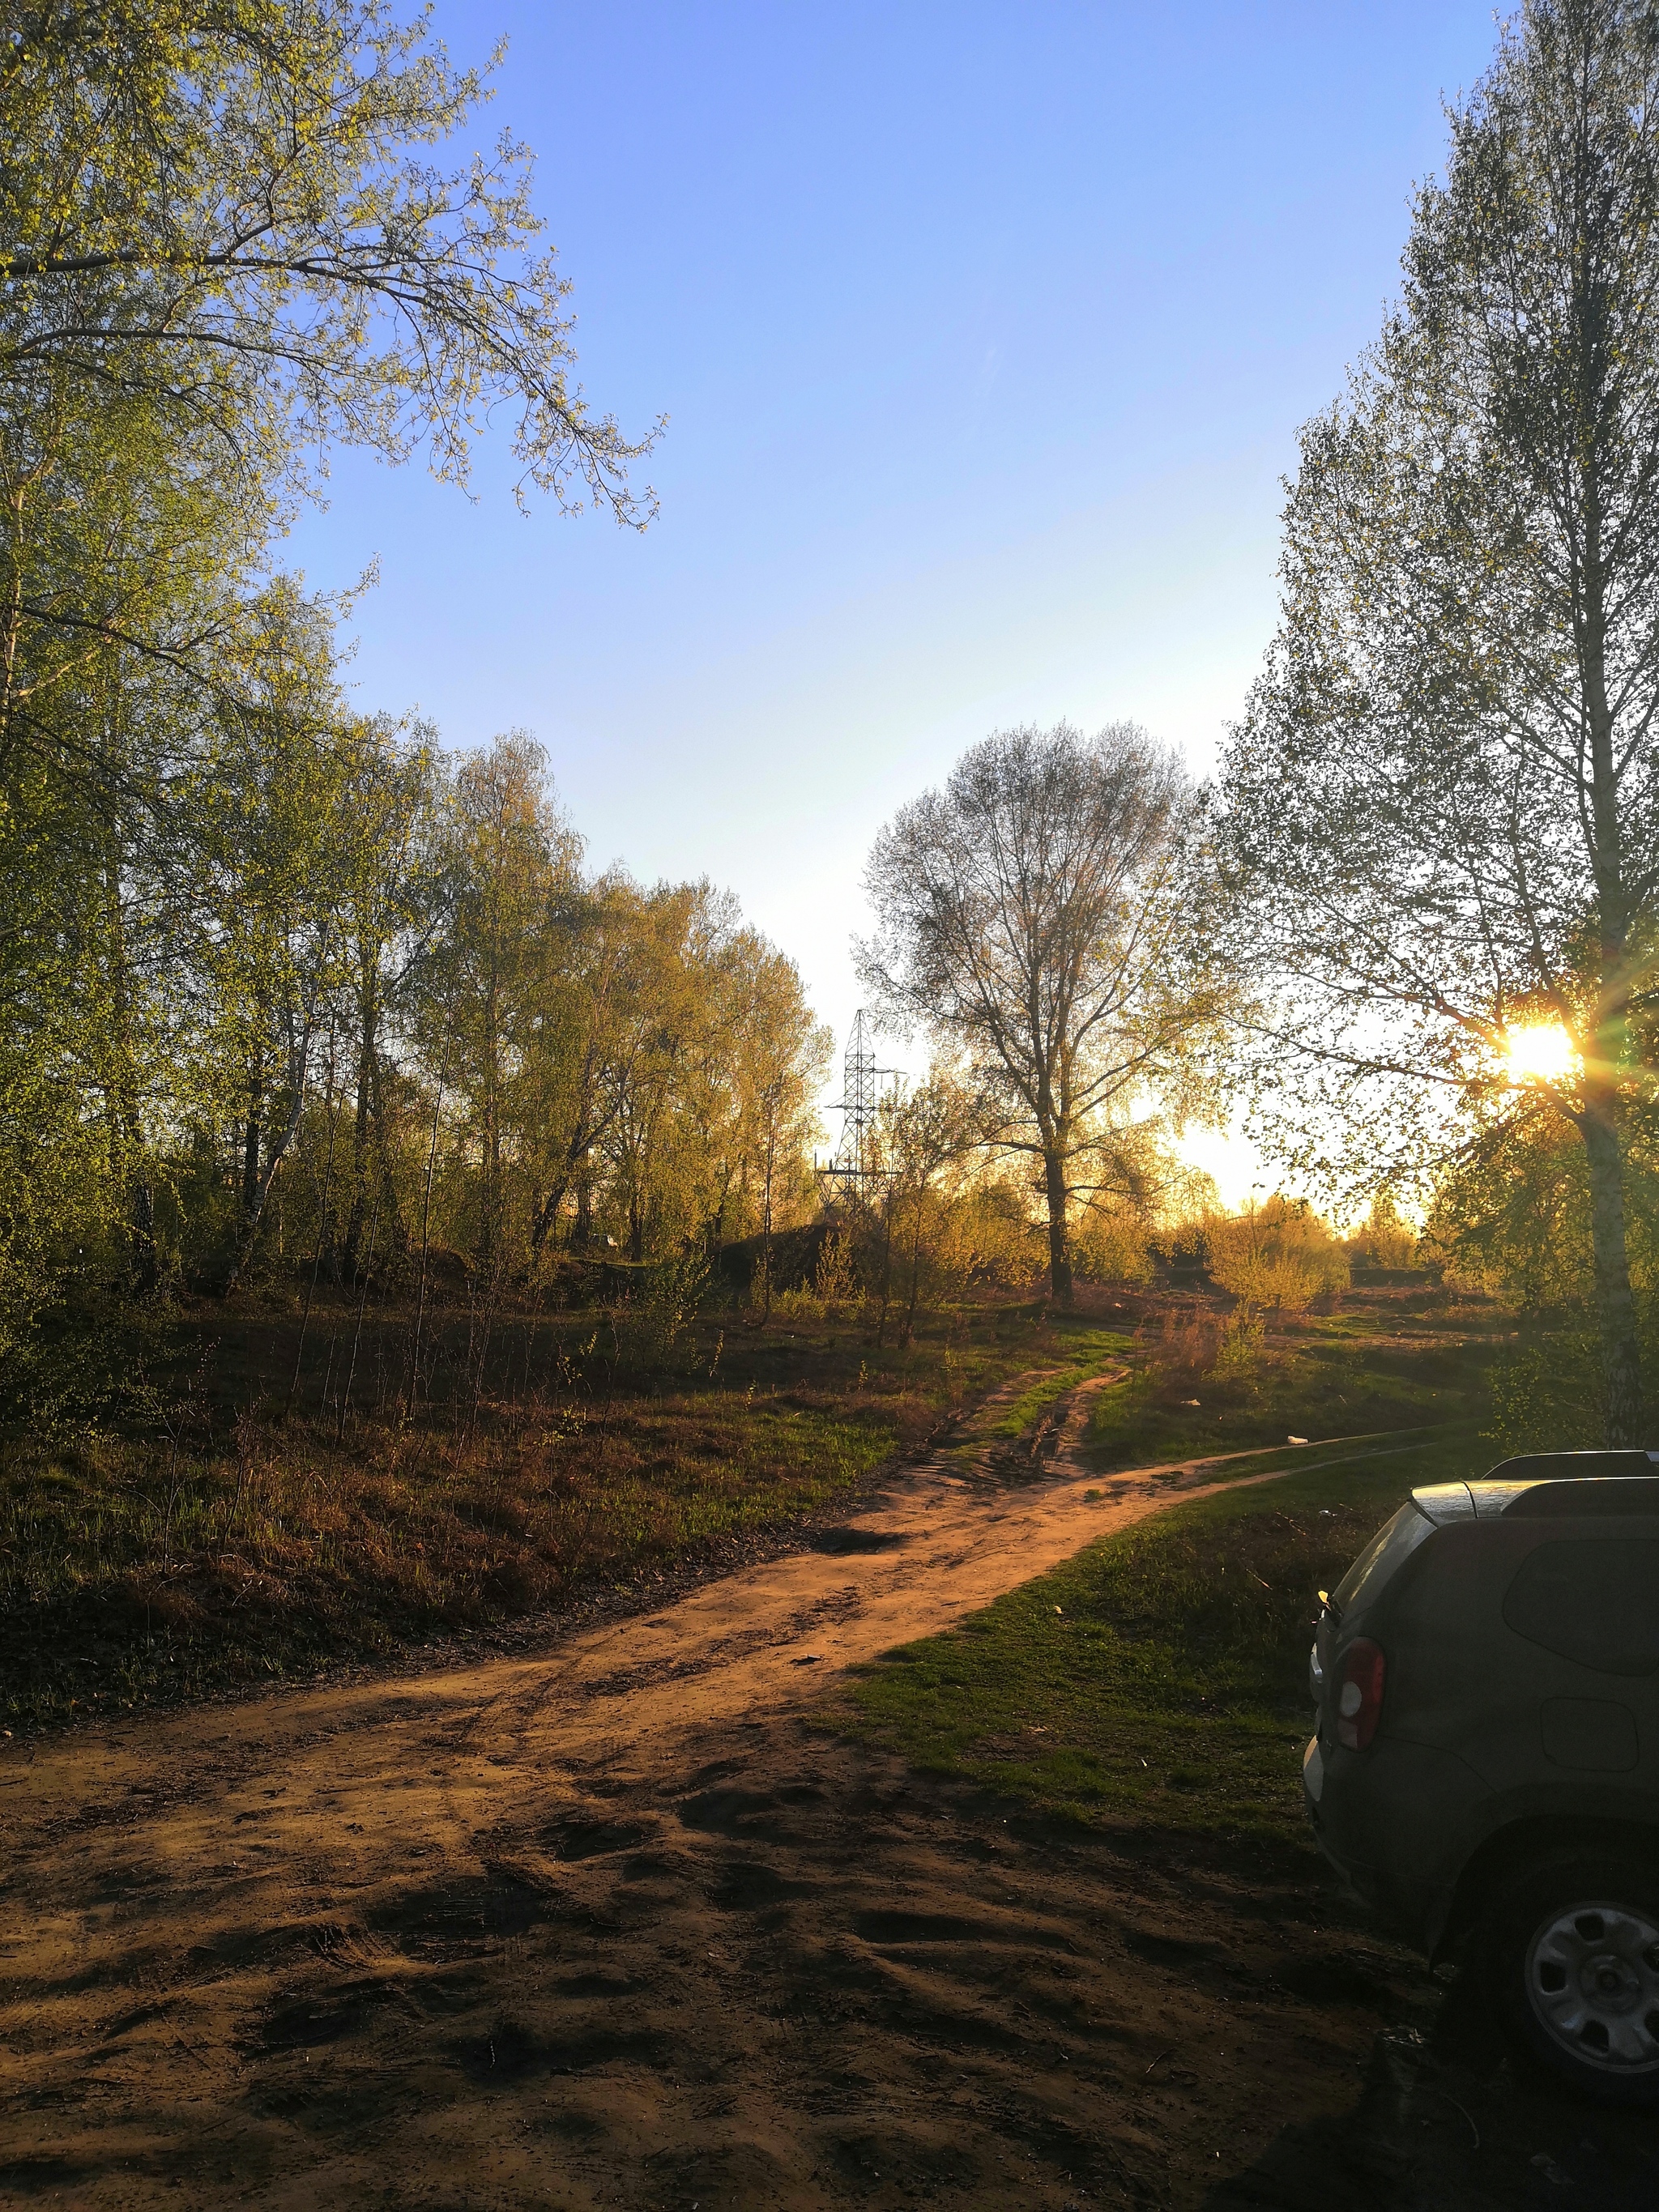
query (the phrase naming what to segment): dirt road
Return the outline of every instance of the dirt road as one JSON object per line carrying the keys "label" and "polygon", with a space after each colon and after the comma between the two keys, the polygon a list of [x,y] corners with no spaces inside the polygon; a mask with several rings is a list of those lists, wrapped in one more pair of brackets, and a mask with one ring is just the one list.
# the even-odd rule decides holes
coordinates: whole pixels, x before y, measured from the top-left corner
{"label": "dirt road", "polygon": [[696,1590],[662,1610],[552,1640],[544,1650],[389,1682],[318,1687],[15,1747],[0,1762],[3,2105],[0,2203],[88,2206],[552,2208],[972,2204],[1295,2203],[1247,2186],[1286,2121],[1306,2127],[1347,2103],[1379,2026],[1427,2006],[1426,1984],[1385,1947],[1328,1929],[1317,1888],[1274,1887],[1247,1867],[1162,1863],[1087,1839],[1048,1837],[807,1724],[836,1671],[959,1616],[1205,1480],[1200,1468],[1090,1478],[1071,1458],[1087,1407],[1078,1393],[1049,1424],[1042,1480],[1025,1480],[989,1436],[997,1409],[843,1528],[816,1531],[811,1547]]}

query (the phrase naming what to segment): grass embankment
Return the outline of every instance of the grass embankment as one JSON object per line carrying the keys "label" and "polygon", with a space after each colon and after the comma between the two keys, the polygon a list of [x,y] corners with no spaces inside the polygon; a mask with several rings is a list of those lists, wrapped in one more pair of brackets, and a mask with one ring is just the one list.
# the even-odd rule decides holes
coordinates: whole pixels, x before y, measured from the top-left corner
{"label": "grass embankment", "polygon": [[1093,1331],[1029,1304],[929,1315],[913,1346],[878,1348],[844,1318],[755,1330],[728,1313],[693,1323],[655,1364],[618,1365],[616,1333],[590,1312],[496,1318],[487,1371],[468,1368],[465,1320],[451,1319],[447,1396],[403,1418],[397,1400],[398,1316],[372,1317],[360,1352],[356,1393],[341,1418],[343,1345],[355,1322],[350,1308],[313,1314],[307,1386],[282,1418],[298,1340],[293,1317],[214,1310],[211,1357],[182,1341],[150,1426],[14,1442],[0,1461],[0,1720],[18,1726],[130,1709],[386,1654],[431,1635],[561,1609],[597,1589],[648,1583],[684,1561],[834,1504],[895,1452],[916,1444],[949,1413],[1022,1369],[1058,1364],[1087,1372]]}
{"label": "grass embankment", "polygon": [[1477,1444],[1444,1441],[1304,1471],[1184,1504],[1094,1545],[1060,1569],[1009,1594],[953,1630],[884,1655],[854,1686],[844,1718],[851,1729],[902,1753],[918,1767],[975,1781],[1019,1804],[1093,1825],[1134,1822],[1145,1832],[1257,1838],[1306,1848],[1298,1783],[1300,1747],[1308,1732],[1307,1658],[1319,1589],[1332,1587],[1374,1531],[1417,1485],[1466,1474],[1491,1457]]}
{"label": "grass embankment", "polygon": [[1472,1421],[1486,1412],[1492,1358],[1513,1332],[1513,1317],[1486,1299],[1456,1300],[1426,1282],[1343,1292],[1336,1311],[1270,1321],[1266,1328],[1243,1327],[1222,1299],[1163,1300],[1146,1316],[1135,1340],[1134,1373],[1123,1386],[1101,1393],[1093,1407],[1088,1442],[1102,1468],[1147,1465],[1284,1443],[1288,1437],[1352,1436]]}

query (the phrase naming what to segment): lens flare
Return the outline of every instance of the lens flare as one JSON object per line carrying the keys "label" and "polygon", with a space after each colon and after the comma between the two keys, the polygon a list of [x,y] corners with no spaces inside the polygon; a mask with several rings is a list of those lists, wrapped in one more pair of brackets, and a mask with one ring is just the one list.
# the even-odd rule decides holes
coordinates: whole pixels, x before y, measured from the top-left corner
{"label": "lens flare", "polygon": [[1511,1081],[1551,1083],[1566,1080],[1575,1073],[1579,1056],[1571,1037],[1559,1020],[1513,1028],[1505,1031],[1505,1048]]}

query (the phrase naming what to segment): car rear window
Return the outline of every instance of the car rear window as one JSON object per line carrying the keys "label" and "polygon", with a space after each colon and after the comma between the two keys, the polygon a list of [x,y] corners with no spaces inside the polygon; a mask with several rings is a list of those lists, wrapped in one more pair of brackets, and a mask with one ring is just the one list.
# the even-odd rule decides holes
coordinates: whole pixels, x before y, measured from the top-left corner
{"label": "car rear window", "polygon": [[1659,1540],[1595,1539],[1545,1542],[1528,1556],[1510,1587],[1503,1607],[1504,1622],[1516,1633],[1573,1663],[1606,1674],[1630,1676],[1650,1674],[1659,1669]]}
{"label": "car rear window", "polygon": [[1345,1617],[1360,1605],[1370,1602],[1419,1545],[1434,1533],[1435,1523],[1412,1502],[1401,1507],[1356,1559],[1334,1592],[1330,1603],[1340,1617]]}

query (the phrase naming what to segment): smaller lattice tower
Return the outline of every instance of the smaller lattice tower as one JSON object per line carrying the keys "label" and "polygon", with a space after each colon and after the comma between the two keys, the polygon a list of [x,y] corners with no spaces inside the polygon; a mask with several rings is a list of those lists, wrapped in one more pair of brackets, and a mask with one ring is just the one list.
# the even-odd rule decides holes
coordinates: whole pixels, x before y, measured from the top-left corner
{"label": "smaller lattice tower", "polygon": [[883,1079],[896,1074],[898,1071],[879,1067],[863,1008],[855,1014],[843,1063],[843,1097],[834,1107],[844,1116],[840,1145],[830,1164],[821,1172],[851,1192],[861,1193],[883,1173],[877,1162],[876,1128]]}

